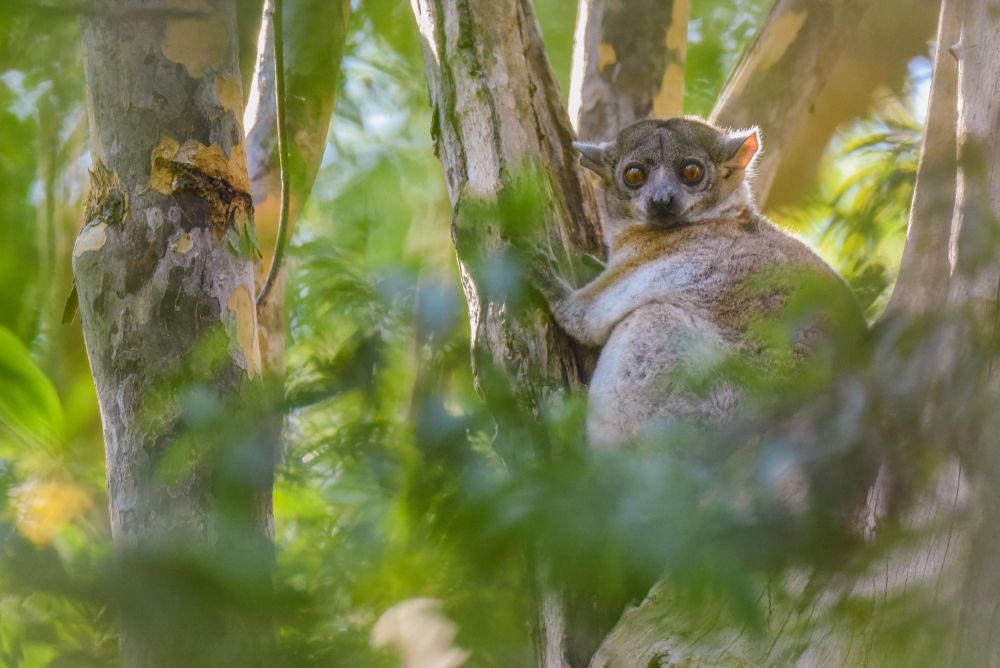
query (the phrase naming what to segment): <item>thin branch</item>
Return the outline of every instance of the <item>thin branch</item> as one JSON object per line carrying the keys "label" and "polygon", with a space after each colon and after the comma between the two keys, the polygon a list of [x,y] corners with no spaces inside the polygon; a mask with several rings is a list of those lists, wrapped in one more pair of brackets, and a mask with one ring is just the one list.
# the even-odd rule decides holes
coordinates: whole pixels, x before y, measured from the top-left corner
{"label": "thin branch", "polygon": [[283,0],[272,0],[271,16],[274,41],[276,120],[278,141],[279,165],[281,187],[280,192],[280,206],[277,243],[268,275],[258,295],[256,302],[258,311],[263,306],[279,273],[286,250],[290,192],[287,129],[285,123],[285,81],[282,10]]}

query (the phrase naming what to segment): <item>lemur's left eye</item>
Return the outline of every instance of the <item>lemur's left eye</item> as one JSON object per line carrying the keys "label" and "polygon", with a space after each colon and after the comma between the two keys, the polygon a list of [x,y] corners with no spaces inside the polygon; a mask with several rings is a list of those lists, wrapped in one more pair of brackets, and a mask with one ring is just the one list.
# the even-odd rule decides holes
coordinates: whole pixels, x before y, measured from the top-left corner
{"label": "lemur's left eye", "polygon": [[681,179],[688,185],[695,185],[703,179],[704,175],[704,169],[700,164],[694,161],[689,161],[682,166],[680,170]]}

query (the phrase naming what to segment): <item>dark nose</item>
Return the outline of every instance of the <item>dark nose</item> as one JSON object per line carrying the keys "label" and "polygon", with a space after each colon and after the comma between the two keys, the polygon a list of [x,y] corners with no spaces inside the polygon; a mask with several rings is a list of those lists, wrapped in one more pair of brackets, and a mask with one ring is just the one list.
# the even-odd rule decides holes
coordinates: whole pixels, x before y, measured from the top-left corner
{"label": "dark nose", "polygon": [[674,198],[670,193],[659,193],[651,196],[650,205],[653,213],[657,215],[664,215],[670,213]]}

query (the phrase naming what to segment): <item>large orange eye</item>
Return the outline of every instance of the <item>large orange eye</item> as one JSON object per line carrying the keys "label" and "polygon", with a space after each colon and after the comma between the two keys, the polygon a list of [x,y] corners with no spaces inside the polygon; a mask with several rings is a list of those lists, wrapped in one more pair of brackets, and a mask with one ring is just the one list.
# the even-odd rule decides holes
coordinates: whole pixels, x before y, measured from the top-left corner
{"label": "large orange eye", "polygon": [[704,175],[704,170],[702,166],[696,162],[691,161],[684,164],[680,171],[680,175],[683,181],[689,185],[694,185],[700,182]]}
{"label": "large orange eye", "polygon": [[626,185],[634,188],[643,184],[647,177],[646,171],[642,166],[635,164],[626,167],[623,173],[623,179]]}

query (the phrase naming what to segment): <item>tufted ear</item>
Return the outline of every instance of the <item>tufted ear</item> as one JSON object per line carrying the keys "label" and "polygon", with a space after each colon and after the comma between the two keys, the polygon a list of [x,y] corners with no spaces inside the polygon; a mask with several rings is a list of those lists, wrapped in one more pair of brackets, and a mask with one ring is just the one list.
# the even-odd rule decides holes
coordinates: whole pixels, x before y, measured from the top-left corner
{"label": "tufted ear", "polygon": [[573,147],[581,153],[580,164],[603,177],[608,178],[610,174],[610,168],[613,163],[614,144],[611,142],[604,142],[596,144],[579,142],[573,142]]}
{"label": "tufted ear", "polygon": [[726,153],[727,158],[722,166],[735,170],[746,170],[752,163],[760,151],[761,145],[760,132],[756,127],[749,130],[736,132],[729,135],[725,142]]}

